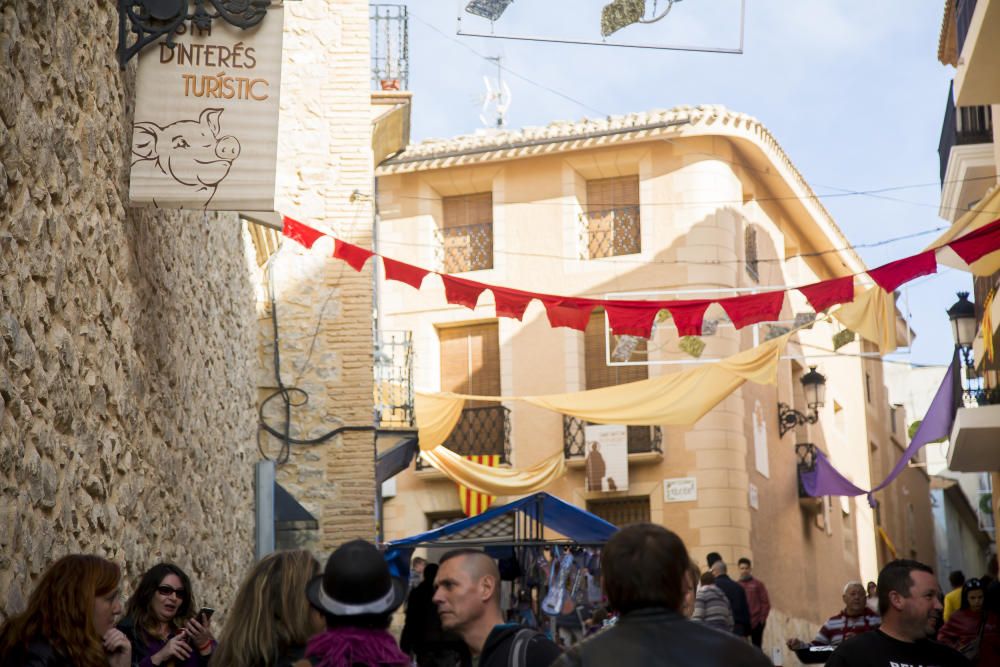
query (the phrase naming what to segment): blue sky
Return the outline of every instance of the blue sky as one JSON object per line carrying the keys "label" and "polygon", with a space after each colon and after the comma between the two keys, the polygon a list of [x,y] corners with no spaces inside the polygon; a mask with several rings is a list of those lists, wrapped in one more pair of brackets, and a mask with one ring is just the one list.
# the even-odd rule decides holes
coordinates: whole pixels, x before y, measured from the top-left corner
{"label": "blue sky", "polygon": [[[472,132],[483,126],[479,118],[484,75],[496,76],[496,66],[475,55],[502,56],[513,100],[507,126],[543,125],[553,120],[617,114],[681,105],[718,104],[755,116],[766,125],[819,196],[908,186],[882,194],[826,197],[824,203],[852,244],[866,244],[946,226],[936,213],[940,198],[937,147],[952,69],[937,62],[936,53],[944,2],[889,0],[748,0],[743,55],[734,55],[544,43],[456,36],[456,0],[409,0],[410,88],[413,92],[413,141]],[[915,280],[900,299],[918,336],[907,359],[920,364],[945,364],[951,357],[952,341],[945,310],[954,302],[957,289],[971,290],[970,275],[942,267],[936,276]],[[720,46],[736,45],[738,0],[682,0],[665,20],[651,26],[635,26],[620,34],[621,39]],[[597,35],[594,26],[602,0],[515,0],[495,28],[517,34]],[[916,252],[936,237],[930,234],[858,251],[870,267]]]}

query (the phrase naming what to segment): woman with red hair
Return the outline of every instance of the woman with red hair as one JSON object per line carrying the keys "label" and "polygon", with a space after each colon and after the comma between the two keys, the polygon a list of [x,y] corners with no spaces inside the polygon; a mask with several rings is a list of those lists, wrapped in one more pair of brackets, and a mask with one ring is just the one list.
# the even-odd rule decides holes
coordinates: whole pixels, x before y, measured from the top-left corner
{"label": "woman with red hair", "polygon": [[0,628],[0,665],[16,665],[31,667],[129,667],[131,660],[131,647],[129,641],[115,626],[115,620],[122,610],[120,588],[121,571],[116,564],[98,556],[73,554],[63,557],[49,567],[30,596],[27,607],[22,613],[12,616]]}

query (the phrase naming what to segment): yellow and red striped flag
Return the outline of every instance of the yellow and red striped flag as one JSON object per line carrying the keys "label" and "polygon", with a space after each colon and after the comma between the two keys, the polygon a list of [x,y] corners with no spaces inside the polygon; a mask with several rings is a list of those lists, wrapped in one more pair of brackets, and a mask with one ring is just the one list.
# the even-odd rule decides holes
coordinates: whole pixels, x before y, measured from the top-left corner
{"label": "yellow and red striped flag", "polygon": [[[480,514],[488,510],[497,497],[481,493],[470,489],[462,485],[458,485],[458,490],[463,513],[468,517],[472,517]],[[471,455],[464,457],[468,460],[485,466],[496,467],[499,463],[500,459],[500,455]]]}

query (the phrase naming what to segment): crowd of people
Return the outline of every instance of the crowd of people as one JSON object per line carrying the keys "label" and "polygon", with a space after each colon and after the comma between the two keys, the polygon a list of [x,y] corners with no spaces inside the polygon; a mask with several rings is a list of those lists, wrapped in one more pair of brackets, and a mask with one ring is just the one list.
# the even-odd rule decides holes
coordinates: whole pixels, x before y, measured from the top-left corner
{"label": "crowd of people", "polygon": [[[760,648],[771,605],[765,585],[753,577],[750,559],[739,559],[739,582],[730,579],[720,554],[711,553],[704,573],[692,562],[681,538],[661,526],[641,522],[622,528],[607,542],[600,556],[601,583],[606,605],[594,612],[583,640],[562,647],[545,633],[507,618],[501,607],[501,575],[496,561],[483,551],[466,548],[449,551],[435,563],[422,564],[411,583],[393,576],[381,552],[369,542],[354,539],[332,552],[324,569],[307,550],[281,551],[260,559],[243,580],[216,639],[211,608],[197,605],[190,577],[173,563],[157,563],[141,576],[123,607],[120,566],[96,555],[68,555],[54,562],[39,580],[24,610],[0,625],[0,666],[37,667],[313,667],[457,667],[574,667],[588,665],[671,665],[677,667],[764,667],[772,663]],[[914,560],[895,560],[886,565],[867,591],[860,582],[848,582],[843,591],[844,609],[829,619],[811,642],[788,640],[792,650],[819,645],[833,648],[824,658],[829,667],[911,665],[958,667],[1000,665],[1000,614],[996,613],[998,582],[969,579],[956,586],[957,604],[942,627],[943,598],[932,569]],[[392,618],[408,598],[406,622],[399,644],[389,630]],[[878,612],[869,606],[874,596]]]}

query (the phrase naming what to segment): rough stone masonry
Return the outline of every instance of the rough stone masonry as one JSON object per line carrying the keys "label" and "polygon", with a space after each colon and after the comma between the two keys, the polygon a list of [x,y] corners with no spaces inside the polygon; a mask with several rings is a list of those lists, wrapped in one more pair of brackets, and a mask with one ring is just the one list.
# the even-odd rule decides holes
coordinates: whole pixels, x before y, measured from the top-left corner
{"label": "rough stone masonry", "polygon": [[38,575],[52,560],[68,552],[101,553],[123,564],[129,581],[160,558],[175,561],[191,573],[198,599],[210,605],[226,605],[253,555],[254,369],[256,321],[240,226],[234,215],[128,209],[127,192],[134,64],[123,72],[116,63],[117,13],[113,2],[19,0],[3,3],[0,18],[0,619],[21,609]]}

